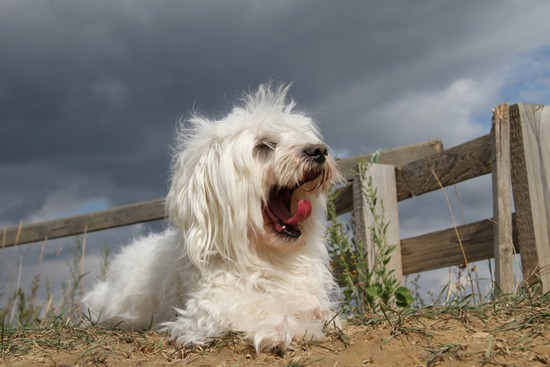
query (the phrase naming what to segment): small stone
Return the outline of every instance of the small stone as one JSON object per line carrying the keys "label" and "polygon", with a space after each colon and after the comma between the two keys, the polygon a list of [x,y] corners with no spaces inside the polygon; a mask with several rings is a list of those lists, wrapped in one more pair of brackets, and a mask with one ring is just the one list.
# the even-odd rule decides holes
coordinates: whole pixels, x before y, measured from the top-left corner
{"label": "small stone", "polygon": [[485,339],[490,337],[491,335],[491,334],[483,332],[478,332],[474,334],[473,333],[472,338],[477,339]]}

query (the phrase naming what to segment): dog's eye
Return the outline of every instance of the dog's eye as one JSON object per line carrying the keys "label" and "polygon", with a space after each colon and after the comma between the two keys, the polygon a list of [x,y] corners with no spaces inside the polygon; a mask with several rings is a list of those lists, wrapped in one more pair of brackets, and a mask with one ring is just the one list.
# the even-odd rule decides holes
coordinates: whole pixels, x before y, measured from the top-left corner
{"label": "dog's eye", "polygon": [[262,139],[255,145],[254,150],[254,155],[257,159],[265,161],[269,159],[270,159],[271,155],[273,154],[277,144],[274,142],[268,140]]}

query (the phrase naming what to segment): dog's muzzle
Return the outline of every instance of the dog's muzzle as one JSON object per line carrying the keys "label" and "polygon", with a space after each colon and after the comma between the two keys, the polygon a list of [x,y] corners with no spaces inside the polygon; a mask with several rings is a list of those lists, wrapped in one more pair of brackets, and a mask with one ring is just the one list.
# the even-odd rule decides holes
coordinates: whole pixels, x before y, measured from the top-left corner
{"label": "dog's muzzle", "polygon": [[314,191],[320,186],[318,183],[324,172],[323,168],[328,152],[327,148],[321,144],[315,144],[307,147],[303,152],[306,163],[306,173],[301,181],[296,185],[292,187],[275,187],[271,190],[268,203],[264,207],[265,212],[272,222],[277,233],[283,236],[289,240],[295,240],[302,235],[301,228],[301,224],[308,219],[313,209],[310,199],[300,199],[297,205],[295,214],[291,214],[291,207],[292,197],[296,190],[301,189],[305,192],[310,192]]}
{"label": "dog's muzzle", "polygon": [[328,155],[328,150],[326,146],[321,144],[316,144],[308,147],[305,151],[306,155],[308,156],[312,159],[319,164],[323,164],[326,160],[326,156]]}

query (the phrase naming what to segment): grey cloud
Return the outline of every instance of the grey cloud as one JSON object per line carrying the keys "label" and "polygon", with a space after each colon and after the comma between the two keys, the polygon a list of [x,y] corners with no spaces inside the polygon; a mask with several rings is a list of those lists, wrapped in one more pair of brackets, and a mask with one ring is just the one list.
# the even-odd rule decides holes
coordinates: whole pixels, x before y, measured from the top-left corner
{"label": "grey cloud", "polygon": [[[246,1],[214,2],[83,1],[38,3],[18,0],[7,0],[0,2],[0,43],[4,51],[0,60],[0,102],[1,110],[0,179],[2,183],[0,222],[11,225],[41,209],[54,193],[75,190],[82,201],[101,197],[114,206],[156,198],[165,194],[173,131],[178,118],[194,108],[216,117],[228,111],[240,92],[272,78],[295,83],[290,92],[301,108],[311,112],[319,121],[324,135],[336,153],[354,155],[442,136],[447,147],[489,130],[466,121],[473,116],[489,116],[489,110],[498,100],[498,88],[489,86],[497,77],[490,73],[511,55],[548,44],[544,31],[550,5],[534,1],[527,7],[512,1],[504,2],[345,2]],[[397,118],[396,106],[406,115],[412,97],[437,102],[439,96],[453,96],[448,87],[458,80],[472,80],[483,100],[462,115],[440,122],[441,111]]]}

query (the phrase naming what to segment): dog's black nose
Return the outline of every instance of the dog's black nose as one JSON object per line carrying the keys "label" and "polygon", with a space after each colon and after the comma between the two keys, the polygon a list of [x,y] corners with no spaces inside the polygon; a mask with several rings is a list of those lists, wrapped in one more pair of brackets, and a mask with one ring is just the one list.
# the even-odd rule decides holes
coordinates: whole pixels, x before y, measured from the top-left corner
{"label": "dog's black nose", "polygon": [[326,146],[321,144],[316,144],[308,147],[305,151],[306,154],[312,159],[321,164],[325,162],[326,161],[326,157],[328,154],[328,150]]}

